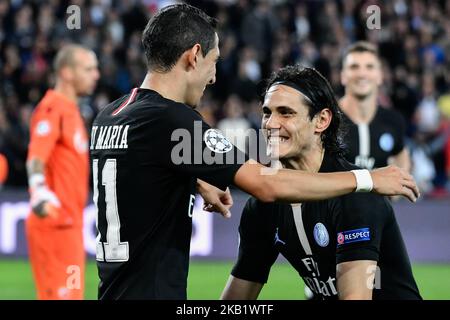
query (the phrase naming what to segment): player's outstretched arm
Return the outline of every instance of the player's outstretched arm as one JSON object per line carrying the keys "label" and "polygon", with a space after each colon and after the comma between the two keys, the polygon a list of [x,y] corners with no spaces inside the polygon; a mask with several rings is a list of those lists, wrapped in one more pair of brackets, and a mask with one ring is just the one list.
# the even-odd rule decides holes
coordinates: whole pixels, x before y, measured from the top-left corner
{"label": "player's outstretched arm", "polygon": [[374,278],[373,277],[377,269],[377,262],[370,260],[358,260],[340,263],[338,263],[336,271],[338,296],[340,300],[372,300],[373,282]]}
{"label": "player's outstretched arm", "polygon": [[[310,173],[298,170],[281,169],[271,170],[252,160],[249,160],[237,171],[234,180],[236,186],[249,193],[264,202],[283,201],[292,203],[296,202],[320,200],[339,196],[353,192],[357,189],[357,183],[355,174],[351,172],[317,173]],[[373,183],[372,192],[384,195],[402,195],[414,202],[419,195],[418,188],[412,176],[402,169],[394,166],[390,166],[371,171],[372,185]]]}
{"label": "player's outstretched arm", "polygon": [[249,281],[234,277],[231,274],[221,296],[221,300],[256,300],[263,286],[263,284],[256,282]]}

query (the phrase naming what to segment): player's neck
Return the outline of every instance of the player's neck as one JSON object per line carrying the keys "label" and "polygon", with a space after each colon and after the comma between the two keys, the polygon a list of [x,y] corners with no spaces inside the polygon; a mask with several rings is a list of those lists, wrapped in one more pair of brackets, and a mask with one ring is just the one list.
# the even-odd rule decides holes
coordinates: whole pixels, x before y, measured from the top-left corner
{"label": "player's neck", "polygon": [[377,108],[377,94],[375,93],[373,94],[361,99],[347,93],[340,101],[340,105],[343,112],[356,124],[366,124],[370,123],[375,115]]}
{"label": "player's neck", "polygon": [[173,101],[181,103],[185,103],[186,84],[181,82],[182,77],[178,77],[174,74],[173,70],[166,73],[148,72],[140,88],[150,89],[155,91],[165,98]]}
{"label": "player's neck", "polygon": [[281,159],[281,162],[284,168],[299,170],[315,173],[319,171],[322,164],[323,159],[325,150],[321,145],[304,152],[297,156],[297,157]]}
{"label": "player's neck", "polygon": [[76,104],[78,103],[78,97],[76,93],[75,88],[70,84],[66,83],[63,81],[57,81],[55,87],[54,86],[54,91],[64,96],[65,97],[69,100]]}

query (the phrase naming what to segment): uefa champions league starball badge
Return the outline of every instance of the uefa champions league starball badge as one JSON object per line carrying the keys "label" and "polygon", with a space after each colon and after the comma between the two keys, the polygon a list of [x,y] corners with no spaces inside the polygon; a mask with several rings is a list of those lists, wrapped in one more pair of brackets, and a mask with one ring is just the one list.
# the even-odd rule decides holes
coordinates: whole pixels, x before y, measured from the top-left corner
{"label": "uefa champions league starball badge", "polygon": [[228,152],[232,149],[232,145],[223,134],[219,131],[215,129],[208,129],[204,134],[204,141],[207,147],[212,151],[218,153],[224,153]]}

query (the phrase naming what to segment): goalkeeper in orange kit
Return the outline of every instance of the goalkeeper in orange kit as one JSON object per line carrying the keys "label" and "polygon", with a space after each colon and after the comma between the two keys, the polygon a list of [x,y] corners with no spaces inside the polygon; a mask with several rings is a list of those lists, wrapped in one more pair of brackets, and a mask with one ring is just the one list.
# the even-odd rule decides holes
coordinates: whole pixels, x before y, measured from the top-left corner
{"label": "goalkeeper in orange kit", "polygon": [[30,260],[37,291],[37,299],[83,299],[84,289],[84,274],[85,254],[82,235],[83,219],[82,215],[88,194],[89,166],[87,133],[76,101],[80,96],[92,94],[99,76],[96,56],[91,50],[75,45],[68,45],[59,51],[54,62],[56,77],[55,89],[49,89],[36,108],[32,117],[30,129],[30,142],[27,160],[27,166],[30,196],[31,212],[26,221],[26,230]]}

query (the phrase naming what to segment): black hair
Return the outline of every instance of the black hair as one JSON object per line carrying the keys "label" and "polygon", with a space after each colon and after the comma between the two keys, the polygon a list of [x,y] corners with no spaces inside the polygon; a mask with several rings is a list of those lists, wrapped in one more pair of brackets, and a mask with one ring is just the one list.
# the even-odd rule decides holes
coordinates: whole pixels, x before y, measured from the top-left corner
{"label": "black hair", "polygon": [[322,109],[329,108],[332,114],[331,122],[328,128],[321,135],[323,146],[327,152],[338,154],[343,154],[345,149],[345,145],[343,141],[342,113],[332,89],[328,81],[316,70],[312,68],[303,67],[299,65],[291,65],[282,68],[272,74],[266,83],[265,89],[261,96],[263,100],[267,91],[273,84],[278,83],[282,84],[284,82],[293,84],[299,91],[309,99],[303,98],[303,102],[308,106],[308,114],[311,121]]}
{"label": "black hair", "polygon": [[142,40],[149,70],[159,72],[166,72],[170,71],[184,52],[193,47],[196,43],[200,44],[203,57],[215,46],[215,31],[217,24],[217,20],[209,16],[201,10],[187,4],[177,4],[163,8],[153,17],[149,21],[142,35]]}

